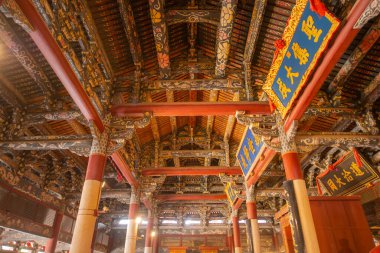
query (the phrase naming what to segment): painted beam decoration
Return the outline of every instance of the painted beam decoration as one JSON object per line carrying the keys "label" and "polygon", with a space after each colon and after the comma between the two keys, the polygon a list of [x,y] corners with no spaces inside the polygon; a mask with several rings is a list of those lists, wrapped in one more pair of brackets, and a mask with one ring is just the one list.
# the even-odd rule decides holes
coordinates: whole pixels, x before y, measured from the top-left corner
{"label": "painted beam decoration", "polygon": [[252,131],[248,126],[245,131],[239,147],[236,155],[239,162],[239,164],[246,179],[247,179],[251,173],[259,159],[264,149],[263,144],[259,136],[255,136]]}
{"label": "painted beam decoration", "polygon": [[349,152],[334,164],[329,166],[329,169],[317,176],[317,182],[319,194],[323,194],[320,187],[321,185],[330,195],[335,196],[349,195],[360,191],[371,186],[373,182],[380,179],[380,176],[376,169],[372,168],[368,162],[355,150]]}
{"label": "painted beam decoration", "polygon": [[332,14],[326,11],[322,3],[314,4],[320,0],[299,0],[293,9],[287,26],[284,32],[283,39],[275,43],[277,49],[273,63],[263,88],[284,118],[291,108],[302,89],[306,84],[308,78],[315,66],[319,58],[326,48],[330,39],[338,27],[340,23]]}
{"label": "painted beam decoration", "polygon": [[237,195],[236,195],[235,191],[232,186],[230,182],[228,182],[225,188],[225,192],[229,201],[231,205],[232,207],[238,199]]}

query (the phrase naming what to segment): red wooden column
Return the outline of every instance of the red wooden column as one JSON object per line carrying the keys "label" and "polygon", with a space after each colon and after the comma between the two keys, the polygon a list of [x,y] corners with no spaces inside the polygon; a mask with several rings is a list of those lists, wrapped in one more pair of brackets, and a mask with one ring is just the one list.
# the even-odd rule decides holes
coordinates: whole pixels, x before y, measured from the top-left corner
{"label": "red wooden column", "polygon": [[[154,229],[153,227],[154,234],[152,236],[152,253],[158,253],[159,237],[159,227],[158,220],[157,216],[154,216],[154,223],[153,221]],[[154,213],[157,214],[157,212],[155,209]]]}
{"label": "red wooden column", "polygon": [[45,252],[48,253],[54,253],[56,248],[57,243],[61,225],[63,218],[63,213],[59,212],[57,212],[55,216],[54,222],[53,225],[53,230],[52,237],[48,240],[46,245],[45,248]]}
{"label": "red wooden column", "polygon": [[126,236],[124,253],[135,253],[136,251],[136,246],[138,227],[137,214],[138,214],[140,198],[140,194],[139,190],[133,187],[132,188],[129,210],[128,223],[127,231]]}
{"label": "red wooden column", "polygon": [[233,229],[234,247],[234,252],[237,253],[242,253],[241,243],[240,236],[239,219],[238,214],[238,210],[233,210],[232,213],[232,219]]}
{"label": "red wooden column", "polygon": [[249,220],[251,227],[251,236],[253,244],[253,249],[255,253],[261,253],[260,235],[257,216],[257,209],[254,194],[254,186],[252,185],[251,187],[247,187],[246,192],[247,199],[246,200],[247,212],[247,216]]}
{"label": "red wooden column", "polygon": [[[290,206],[294,208],[294,213],[292,213],[294,227],[292,225],[294,241],[296,237],[294,237],[296,233],[295,228],[297,227],[301,227],[305,247],[307,252],[319,253],[320,251],[315,227],[311,211],[306,185],[303,176],[300,162],[298,156],[297,148],[294,139],[296,128],[292,129],[286,133],[284,127],[284,123],[279,113],[276,114],[277,120],[277,127],[281,144],[281,154],[284,166],[287,181],[285,183],[289,184],[292,189],[288,191]],[[293,205],[291,199],[295,200]]]}
{"label": "red wooden column", "polygon": [[227,245],[229,249],[230,253],[233,253],[234,251],[234,245],[233,232],[231,226],[231,224],[228,224],[227,233]]}
{"label": "red wooden column", "polygon": [[148,221],[146,229],[145,242],[145,244],[144,253],[152,253],[152,231],[154,219],[150,210],[148,213]]}
{"label": "red wooden column", "polygon": [[102,186],[102,180],[107,157],[106,158],[106,153],[108,141],[108,134],[106,130],[102,133],[99,133],[98,136],[93,139],[91,150],[88,162],[86,175],[81,197],[78,213],[75,226],[70,249],[71,253],[91,252],[92,241],[95,229]]}

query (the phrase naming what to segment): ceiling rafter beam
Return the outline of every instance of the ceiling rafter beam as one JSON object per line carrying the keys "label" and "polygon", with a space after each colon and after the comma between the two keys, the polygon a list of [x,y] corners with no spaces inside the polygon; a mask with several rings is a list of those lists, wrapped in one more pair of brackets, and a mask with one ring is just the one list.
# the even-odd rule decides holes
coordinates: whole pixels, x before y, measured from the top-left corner
{"label": "ceiling rafter beam", "polygon": [[258,39],[260,30],[264,15],[267,2],[267,0],[254,1],[255,3],[252,12],[251,19],[244,52],[244,58],[243,62],[245,81],[245,85],[247,97],[247,100],[252,100],[253,96],[251,80],[251,65],[253,56],[255,52],[256,46]]}
{"label": "ceiling rafter beam", "polygon": [[153,32],[155,40],[157,54],[158,62],[160,73],[162,79],[166,79],[170,78],[171,74],[170,62],[169,53],[169,44],[168,31],[166,21],[164,6],[165,5],[164,0],[149,0],[150,9],[150,13],[153,27]]}
{"label": "ceiling rafter beam", "polygon": [[111,112],[114,116],[123,117],[138,117],[143,116],[145,112],[152,112],[153,116],[201,116],[216,115],[214,116],[223,115],[235,115],[237,111],[244,111],[248,114],[253,114],[270,115],[271,113],[268,102],[246,101],[239,102],[184,102],[162,103],[148,103],[130,104],[118,105],[111,108]]}
{"label": "ceiling rafter beam", "polygon": [[140,41],[137,30],[133,13],[133,11],[130,0],[118,0],[119,10],[120,11],[126,36],[128,40],[131,54],[133,59],[134,65],[137,66],[142,67],[143,62],[142,53],[140,42]]}
{"label": "ceiling rafter beam", "polygon": [[218,25],[220,18],[220,11],[215,10],[201,9],[172,9],[166,11],[166,16],[167,24],[170,25],[180,23],[196,23],[200,22],[209,23],[214,25]]}
{"label": "ceiling rafter beam", "polygon": [[336,106],[340,105],[341,101],[342,92],[345,83],[351,74],[356,68],[375,44],[380,36],[380,17],[375,22],[369,29],[360,43],[349,57],[336,75],[334,79],[330,84],[328,88],[328,92],[330,95],[330,99],[332,103]]}
{"label": "ceiling rafter beam", "polygon": [[216,37],[216,55],[215,76],[221,78],[225,76],[225,71],[229,55],[232,35],[232,32],[237,5],[238,0],[222,0],[222,4],[220,17],[220,21],[217,32]]}

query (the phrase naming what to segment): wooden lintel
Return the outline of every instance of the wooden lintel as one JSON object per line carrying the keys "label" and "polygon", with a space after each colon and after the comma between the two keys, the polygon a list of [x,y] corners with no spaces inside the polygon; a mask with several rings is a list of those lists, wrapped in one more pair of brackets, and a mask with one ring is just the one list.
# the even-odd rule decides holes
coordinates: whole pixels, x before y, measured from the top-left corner
{"label": "wooden lintel", "polygon": [[270,115],[271,113],[268,102],[246,101],[244,102],[194,102],[150,103],[128,104],[114,106],[111,110],[112,114],[119,117],[133,116],[140,117],[146,112],[152,112],[154,116],[202,116],[215,115],[213,116],[222,115],[235,115],[237,111],[244,111],[248,114],[255,114]]}
{"label": "wooden lintel", "polygon": [[239,79],[186,79],[182,80],[158,80],[148,83],[148,90],[152,91],[175,90],[237,90],[244,89],[244,85],[243,80]]}

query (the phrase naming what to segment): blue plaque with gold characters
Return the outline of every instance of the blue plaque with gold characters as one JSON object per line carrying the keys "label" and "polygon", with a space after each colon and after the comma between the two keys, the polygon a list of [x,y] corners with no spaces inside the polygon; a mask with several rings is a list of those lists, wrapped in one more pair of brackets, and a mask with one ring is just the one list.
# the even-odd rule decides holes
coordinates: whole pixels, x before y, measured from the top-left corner
{"label": "blue plaque with gold characters", "polygon": [[320,186],[322,185],[329,195],[335,196],[339,196],[352,194],[360,191],[366,188],[371,187],[373,182],[379,180],[380,178],[379,174],[376,169],[372,168],[370,164],[355,150],[348,153],[340,159],[334,164],[328,167],[329,169],[317,176],[317,182],[319,193],[320,195],[322,192]]}
{"label": "blue plaque with gold characters", "polygon": [[235,192],[231,186],[231,184],[232,183],[228,182],[225,188],[225,192],[231,205],[233,206],[237,200],[238,198]]}
{"label": "blue plaque with gold characters", "polygon": [[310,74],[314,68],[319,58],[326,48],[330,39],[341,22],[326,10],[323,16],[312,10],[310,0],[298,0],[292,11],[291,16],[285,29],[282,42],[283,48],[279,50],[276,58],[275,58],[263,88],[281,114],[284,119],[291,108],[302,89],[305,85]]}
{"label": "blue plaque with gold characters", "polygon": [[263,146],[263,142],[261,140],[259,136],[255,136],[252,131],[249,127],[246,127],[244,134],[239,147],[236,155],[239,162],[239,164],[246,179],[247,179],[254,168],[254,167],[258,161],[264,148]]}

